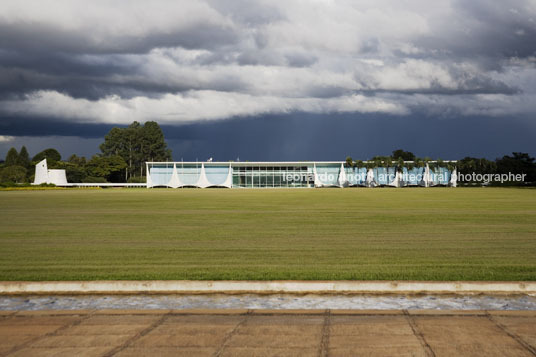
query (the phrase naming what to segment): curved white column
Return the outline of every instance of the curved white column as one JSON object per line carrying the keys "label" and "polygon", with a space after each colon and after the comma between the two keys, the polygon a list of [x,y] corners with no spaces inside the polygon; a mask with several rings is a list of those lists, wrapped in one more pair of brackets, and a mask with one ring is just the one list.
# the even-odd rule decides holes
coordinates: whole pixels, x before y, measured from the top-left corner
{"label": "curved white column", "polygon": [[146,187],[148,188],[152,188],[152,181],[150,173],[149,165],[146,161]]}
{"label": "curved white column", "polygon": [[397,169],[395,175],[394,180],[389,183],[389,186],[398,187],[396,188],[400,187],[401,175],[399,171]]}
{"label": "curved white column", "polygon": [[196,181],[196,186],[201,188],[205,188],[211,186],[211,185],[206,176],[205,168],[204,163],[201,163],[201,170],[200,175],[197,182]]}
{"label": "curved white column", "polygon": [[313,166],[314,182],[314,186],[317,187],[322,187],[323,185],[320,181],[318,177],[318,175],[316,167],[316,163],[314,163]]}
{"label": "curved white column", "polygon": [[430,171],[428,163],[427,162],[425,169],[424,177],[423,178],[425,186],[425,187],[429,187],[430,185]]}
{"label": "curved white column", "polygon": [[175,162],[173,165],[173,169],[172,176],[170,180],[167,185],[168,186],[172,188],[177,188],[182,186],[179,178],[178,175],[176,164]]}
{"label": "curved white column", "polygon": [[374,174],[373,169],[369,168],[367,172],[366,185],[368,187],[375,187],[376,185],[376,183],[374,181]]}
{"label": "curved white column", "polygon": [[457,187],[457,170],[455,167],[451,174],[450,186],[453,187]]}
{"label": "curved white column", "polygon": [[344,164],[341,163],[341,167],[339,175],[339,186],[342,187],[347,187],[348,185],[348,181],[346,173],[344,168]]}

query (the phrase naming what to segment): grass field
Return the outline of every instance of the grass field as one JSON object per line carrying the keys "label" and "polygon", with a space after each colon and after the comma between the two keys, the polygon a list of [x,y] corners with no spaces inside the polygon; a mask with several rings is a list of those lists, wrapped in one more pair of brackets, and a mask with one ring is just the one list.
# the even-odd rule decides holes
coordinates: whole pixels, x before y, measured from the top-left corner
{"label": "grass field", "polygon": [[0,191],[0,280],[82,280],[115,279],[392,279],[429,280],[536,280],[536,190],[499,188],[417,188],[413,189],[274,189],[270,190],[182,189],[128,189],[23,191]]}

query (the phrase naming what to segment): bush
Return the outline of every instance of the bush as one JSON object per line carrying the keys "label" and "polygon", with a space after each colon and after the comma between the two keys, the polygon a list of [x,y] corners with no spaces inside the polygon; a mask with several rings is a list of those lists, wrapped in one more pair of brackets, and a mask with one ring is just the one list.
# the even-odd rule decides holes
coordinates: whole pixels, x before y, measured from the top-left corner
{"label": "bush", "polygon": [[8,181],[0,183],[0,187],[29,187],[32,185],[29,183],[16,183],[11,181]]}
{"label": "bush", "polygon": [[96,176],[86,176],[82,181],[82,183],[107,183],[107,181],[105,178]]}
{"label": "bush", "polygon": [[38,185],[41,187],[56,187],[56,185],[52,183],[42,183]]}
{"label": "bush", "polygon": [[130,183],[147,183],[146,176],[138,176],[136,177],[130,177],[127,182]]}
{"label": "bush", "polygon": [[26,176],[27,172],[26,168],[20,166],[14,165],[13,166],[9,166],[2,169],[0,173],[0,182],[5,182],[24,183],[26,180]]}

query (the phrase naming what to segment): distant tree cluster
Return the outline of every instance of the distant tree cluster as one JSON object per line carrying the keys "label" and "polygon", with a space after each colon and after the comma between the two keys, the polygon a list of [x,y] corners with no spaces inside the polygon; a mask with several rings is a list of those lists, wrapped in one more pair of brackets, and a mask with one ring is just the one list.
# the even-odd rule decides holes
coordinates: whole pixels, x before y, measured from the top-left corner
{"label": "distant tree cluster", "polygon": [[104,142],[100,147],[102,153],[93,156],[90,160],[73,154],[66,161],[62,161],[60,153],[54,148],[46,149],[38,153],[31,159],[25,146],[18,152],[14,147],[8,151],[4,162],[0,164],[0,183],[5,185],[31,183],[34,179],[35,165],[46,158],[48,169],[66,169],[67,182],[87,182],[92,183],[115,182],[145,182],[145,161],[171,161],[171,152],[167,147],[162,130],[156,122],[146,122],[144,126],[134,121],[128,128],[113,128],[105,137]]}
{"label": "distant tree cluster", "polygon": [[145,161],[170,161],[172,158],[171,151],[167,147],[162,130],[156,122],[149,121],[142,125],[136,121],[126,128],[113,128],[105,137],[105,142],[99,146],[104,157],[120,156],[127,164],[127,170],[125,170],[125,180],[136,176],[143,177],[145,172]]}
{"label": "distant tree cluster", "polygon": [[31,168],[31,163],[29,155],[27,150],[25,146],[23,146],[19,153],[15,148],[11,148],[7,153],[5,160],[0,169],[0,182],[11,183],[26,183],[28,174]]}
{"label": "distant tree cluster", "polygon": [[[512,156],[506,155],[493,161],[483,158],[466,157],[457,161],[456,165],[445,163],[442,159],[433,160],[435,163],[431,166],[443,166],[452,168],[456,167],[459,173],[466,174],[497,174],[506,174],[510,173],[517,174],[526,174],[525,182],[536,184],[536,165],[535,158],[530,157],[528,153],[513,152]],[[375,156],[365,162],[357,160],[355,161],[350,157],[345,158],[347,166],[360,167],[369,167],[369,168],[381,166],[390,167],[390,166],[403,167],[423,166],[432,160],[430,157],[419,158],[411,152],[399,149],[392,152],[392,156]],[[412,161],[413,163],[404,163],[404,161]]]}
{"label": "distant tree cluster", "polygon": [[477,174],[506,174],[510,173],[519,174],[526,174],[525,181],[528,182],[536,183],[536,165],[535,158],[530,157],[528,153],[514,152],[513,151],[512,156],[506,155],[493,161],[488,160],[484,158],[480,158],[466,157],[458,161],[457,165],[461,173],[465,174],[469,174],[473,172]]}

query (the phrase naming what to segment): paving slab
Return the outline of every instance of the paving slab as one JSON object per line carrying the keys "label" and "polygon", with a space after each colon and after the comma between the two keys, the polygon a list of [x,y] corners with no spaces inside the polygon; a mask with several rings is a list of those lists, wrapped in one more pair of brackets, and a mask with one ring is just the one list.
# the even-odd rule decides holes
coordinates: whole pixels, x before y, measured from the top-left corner
{"label": "paving slab", "polygon": [[336,309],[334,310],[330,310],[330,314],[333,315],[404,315],[404,312],[401,310],[373,310],[365,309],[361,310],[349,309]]}
{"label": "paving slab", "polygon": [[377,316],[370,316],[351,315],[347,316],[334,316],[331,318],[330,331],[330,336],[353,336],[357,337],[361,336],[366,338],[378,336],[382,337],[389,336],[413,336],[413,332],[405,317],[403,316],[385,316],[381,315]]}
{"label": "paving slab", "polygon": [[47,325],[12,325],[14,326],[6,325],[0,326],[0,337],[7,338],[11,336],[29,335],[36,336],[44,335],[55,331],[64,326],[65,325]]}
{"label": "paving slab", "polygon": [[31,344],[30,347],[48,347],[50,348],[59,347],[111,347],[119,345],[125,342],[132,335],[119,334],[115,335],[58,335],[45,337]]}
{"label": "paving slab", "polygon": [[183,347],[179,348],[173,347],[162,347],[140,348],[136,347],[134,348],[130,347],[121,351],[116,354],[117,357],[152,357],[156,356],[163,357],[174,357],[178,356],[193,357],[210,357],[214,356],[218,349],[213,347],[193,348],[195,347]]}
{"label": "paving slab", "polygon": [[511,334],[516,339],[520,339],[522,344],[526,343],[532,351],[536,353],[536,315],[534,316],[494,316],[493,320],[497,322],[506,332]]}
{"label": "paving slab", "polygon": [[442,310],[432,309],[430,310],[406,310],[407,314],[412,315],[427,315],[438,316],[443,315],[448,316],[452,316],[456,315],[457,316],[461,315],[468,316],[483,316],[487,315],[487,310],[459,310],[455,311],[449,310]]}
{"label": "paving slab", "polygon": [[18,351],[8,355],[11,357],[23,357],[27,356],[38,357],[50,357],[67,356],[88,357],[92,357],[103,356],[109,348],[105,347],[74,347],[60,348],[54,347],[34,348],[28,347],[30,348],[25,348]]}
{"label": "paving slab", "polygon": [[170,315],[161,325],[173,325],[180,324],[197,325],[224,326],[235,325],[239,322],[243,320],[244,316],[230,315],[218,315],[209,314],[205,315]]}
{"label": "paving slab", "polygon": [[75,316],[62,316],[64,315],[56,316],[39,316],[41,315],[33,316],[14,316],[7,320],[3,321],[0,320],[0,326],[23,326],[46,325],[64,325],[73,323],[81,319],[79,315]]}
{"label": "paving slab", "polygon": [[328,355],[332,357],[365,356],[372,356],[383,357],[387,356],[408,357],[423,357],[428,356],[422,348],[416,348],[412,346],[407,347],[405,346],[399,346],[395,348],[378,345],[380,346],[368,347],[363,346],[358,349],[354,347],[350,348],[346,347],[338,347],[330,348]]}
{"label": "paving slab", "polygon": [[532,317],[536,317],[536,310],[501,310],[497,311],[497,310],[493,311],[487,310],[487,314],[494,316],[517,316]]}
{"label": "paving slab", "polygon": [[148,334],[140,338],[131,345],[134,347],[143,347],[145,348],[152,347],[219,347],[224,342],[225,334],[220,334],[203,333],[195,335],[172,335],[152,334]]}
{"label": "paving slab", "polygon": [[109,324],[118,325],[148,325],[158,320],[162,316],[158,315],[143,314],[145,315],[94,315],[85,320],[80,323],[80,325],[105,325]]}
{"label": "paving slab", "polygon": [[531,352],[485,316],[441,316],[413,316],[418,329],[427,343],[437,356],[442,355],[452,355],[454,354],[468,356],[534,356]]}
{"label": "paving slab", "polygon": [[304,348],[300,347],[296,348],[287,347],[283,348],[273,347],[266,348],[252,347],[229,347],[222,351],[221,356],[230,357],[251,357],[249,356],[263,357],[317,357],[319,353],[317,348]]}
{"label": "paving slab", "polygon": [[83,335],[87,336],[94,335],[116,335],[129,334],[133,335],[139,333],[149,326],[146,324],[117,324],[113,323],[105,325],[89,324],[81,324],[72,327],[62,332],[62,335]]}
{"label": "paving slab", "polygon": [[536,356],[536,315],[533,311],[516,313],[484,311],[410,311],[340,310],[336,311],[322,310],[265,311],[259,310],[207,310],[185,311],[180,310],[108,311],[71,311],[25,312],[0,318],[0,355],[13,356],[239,356],[355,356],[385,356],[389,355],[406,356],[483,356]]}

